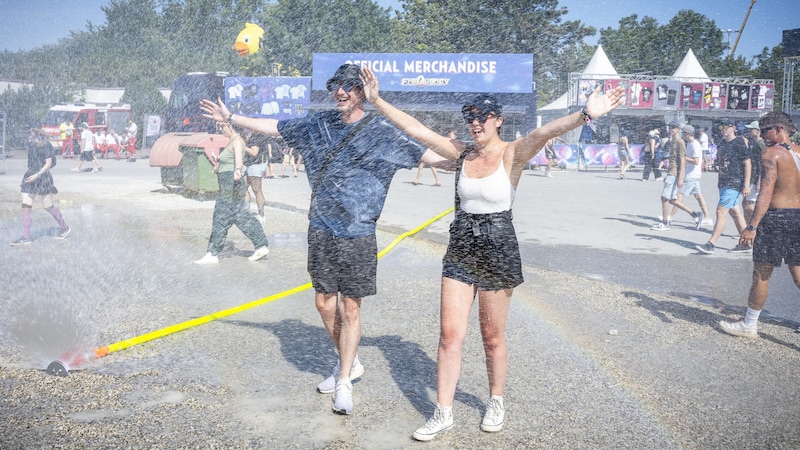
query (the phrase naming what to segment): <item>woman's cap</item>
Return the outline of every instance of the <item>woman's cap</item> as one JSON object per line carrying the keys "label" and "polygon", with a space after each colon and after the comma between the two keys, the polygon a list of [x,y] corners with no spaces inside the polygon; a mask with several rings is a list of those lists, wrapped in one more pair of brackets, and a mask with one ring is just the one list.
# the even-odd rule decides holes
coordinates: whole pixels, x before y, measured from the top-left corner
{"label": "woman's cap", "polygon": [[462,113],[471,109],[476,108],[483,112],[489,113],[493,113],[498,116],[502,116],[502,106],[495,97],[485,94],[481,94],[476,96],[468,102],[462,107]]}

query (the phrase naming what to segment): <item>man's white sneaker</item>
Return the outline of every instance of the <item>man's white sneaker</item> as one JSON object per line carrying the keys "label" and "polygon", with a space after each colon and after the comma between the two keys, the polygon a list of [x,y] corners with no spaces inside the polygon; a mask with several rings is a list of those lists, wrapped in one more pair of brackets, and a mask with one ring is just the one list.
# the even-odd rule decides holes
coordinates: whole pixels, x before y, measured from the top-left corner
{"label": "man's white sneaker", "polygon": [[[338,360],[330,376],[317,385],[317,390],[319,393],[328,394],[333,393],[335,389],[337,378],[338,380],[340,369],[340,363]],[[350,380],[354,380],[361,377],[365,370],[363,366],[360,362],[357,355],[351,370]]]}
{"label": "man's white sneaker", "polygon": [[481,424],[481,429],[486,432],[498,432],[503,428],[504,422],[504,414],[505,414],[503,402],[503,397],[492,395],[489,400],[486,411]]}
{"label": "man's white sneaker", "polygon": [[720,328],[725,332],[732,335],[737,336],[753,339],[757,339],[758,337],[757,325],[749,326],[745,325],[743,320],[739,320],[734,322],[720,321]]}
{"label": "man's white sneaker", "polygon": [[205,254],[205,256],[200,259],[193,261],[194,264],[202,265],[217,264],[219,263],[219,259],[218,256],[214,255],[209,252]]}
{"label": "man's white sneaker", "polygon": [[334,394],[334,398],[333,411],[338,414],[343,414],[348,415],[352,413],[353,409],[352,386],[350,379],[342,379],[336,383]]}
{"label": "man's white sneaker", "polygon": [[266,256],[269,252],[269,250],[267,246],[263,246],[258,249],[256,249],[252,255],[248,257],[249,262],[250,261],[256,261]]}
{"label": "man's white sneaker", "polygon": [[713,226],[714,223],[712,218],[706,218],[702,220],[701,223],[704,226]]}
{"label": "man's white sneaker", "polygon": [[666,224],[662,222],[652,226],[650,230],[661,231],[666,231],[670,230],[670,228],[669,224]]}
{"label": "man's white sneaker", "polygon": [[413,434],[413,438],[419,441],[430,441],[439,433],[448,430],[453,427],[454,419],[453,420],[452,406],[448,407],[442,407],[437,404],[436,410],[435,410],[433,415],[424,426],[416,430]]}

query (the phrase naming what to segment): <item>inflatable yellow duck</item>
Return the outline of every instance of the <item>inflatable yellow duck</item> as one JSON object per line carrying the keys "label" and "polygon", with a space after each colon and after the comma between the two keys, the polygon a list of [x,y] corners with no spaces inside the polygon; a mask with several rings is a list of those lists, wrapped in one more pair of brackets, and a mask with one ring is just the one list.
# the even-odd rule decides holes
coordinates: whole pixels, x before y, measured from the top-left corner
{"label": "inflatable yellow duck", "polygon": [[257,53],[259,49],[259,42],[264,34],[264,30],[258,25],[250,23],[246,23],[244,28],[238,35],[232,48],[237,51],[237,52],[240,57],[245,57]]}

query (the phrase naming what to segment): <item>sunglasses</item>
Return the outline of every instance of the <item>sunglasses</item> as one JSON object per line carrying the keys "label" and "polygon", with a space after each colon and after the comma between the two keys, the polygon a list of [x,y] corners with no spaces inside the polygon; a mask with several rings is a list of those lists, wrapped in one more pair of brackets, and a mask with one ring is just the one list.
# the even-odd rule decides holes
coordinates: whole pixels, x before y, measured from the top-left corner
{"label": "sunglasses", "polygon": [[768,132],[778,127],[778,125],[773,125],[775,126],[763,127],[765,128],[760,128],[760,132],[762,136],[766,135]]}
{"label": "sunglasses", "polygon": [[352,83],[348,82],[344,82],[339,80],[330,80],[326,85],[326,87],[329,92],[336,92],[340,88],[347,92],[351,92],[356,85]]}
{"label": "sunglasses", "polygon": [[476,111],[471,110],[467,111],[463,111],[462,114],[466,124],[470,124],[477,120],[480,124],[484,124],[490,117],[498,117],[492,112]]}
{"label": "sunglasses", "polygon": [[734,125],[720,125],[719,128],[719,130],[723,130],[729,127],[731,127]]}

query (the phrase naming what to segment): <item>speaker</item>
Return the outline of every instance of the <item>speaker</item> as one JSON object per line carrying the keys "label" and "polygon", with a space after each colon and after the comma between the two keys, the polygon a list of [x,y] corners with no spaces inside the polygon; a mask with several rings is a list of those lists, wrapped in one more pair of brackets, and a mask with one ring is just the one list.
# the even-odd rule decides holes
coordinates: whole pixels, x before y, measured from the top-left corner
{"label": "speaker", "polygon": [[783,57],[796,57],[800,56],[800,29],[794,29],[792,30],[783,30],[783,38],[782,42],[783,52]]}

